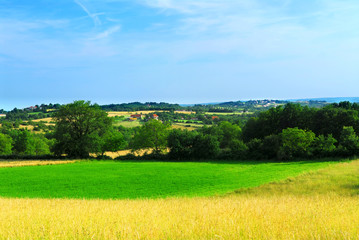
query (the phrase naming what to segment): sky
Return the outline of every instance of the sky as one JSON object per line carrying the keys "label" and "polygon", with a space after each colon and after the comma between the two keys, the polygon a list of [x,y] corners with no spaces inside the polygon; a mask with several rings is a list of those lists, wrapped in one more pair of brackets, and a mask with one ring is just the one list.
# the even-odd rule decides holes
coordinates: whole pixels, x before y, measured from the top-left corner
{"label": "sky", "polygon": [[328,97],[359,97],[359,0],[121,0],[0,0],[0,109],[21,108],[44,103],[66,103],[82,99],[101,104],[131,102],[161,101],[175,103],[197,103],[259,99],[286,99]]}

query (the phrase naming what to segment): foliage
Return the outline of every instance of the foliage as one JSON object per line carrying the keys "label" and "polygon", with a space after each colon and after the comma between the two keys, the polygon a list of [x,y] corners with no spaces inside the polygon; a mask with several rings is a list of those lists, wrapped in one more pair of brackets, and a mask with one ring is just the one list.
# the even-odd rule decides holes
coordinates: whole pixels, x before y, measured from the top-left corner
{"label": "foliage", "polygon": [[219,143],[218,139],[214,136],[210,135],[199,134],[195,136],[194,143],[192,147],[192,157],[196,159],[214,159],[219,155],[220,151]]}
{"label": "foliage", "polygon": [[313,142],[315,139],[315,135],[313,132],[300,129],[296,128],[287,128],[282,131],[281,136],[282,144],[279,151],[280,153],[280,157],[283,159],[289,159],[299,157],[306,157],[311,155],[312,151],[311,146]]}
{"label": "foliage", "polygon": [[7,155],[12,154],[12,140],[10,136],[0,133],[0,155]]}
{"label": "foliage", "polygon": [[151,119],[138,129],[138,131],[135,135],[131,144],[132,150],[135,151],[148,148],[153,150],[156,153],[160,153],[167,149],[167,137],[169,133],[170,125],[169,123],[163,123],[155,119]]}
{"label": "foliage", "polygon": [[127,144],[127,143],[124,137],[121,132],[112,129],[108,131],[107,131],[101,139],[100,149],[101,157],[104,157],[104,153],[107,151],[114,152],[121,150],[123,150]]}
{"label": "foliage", "polygon": [[342,131],[340,139],[340,143],[339,147],[342,152],[343,153],[350,156],[351,155],[355,155],[359,154],[359,138],[356,134],[353,128],[354,127],[349,126],[351,127],[344,126]]}
{"label": "foliage", "polygon": [[249,159],[260,160],[265,158],[261,151],[262,149],[263,143],[261,139],[253,138],[255,139],[253,139],[247,143],[248,149],[248,153],[247,155]]}
{"label": "foliage", "polygon": [[74,157],[85,158],[89,156],[89,153],[100,152],[102,144],[102,137],[110,130],[112,123],[112,119],[107,116],[107,113],[100,109],[99,105],[93,105],[89,102],[81,101],[77,101],[63,106],[54,114],[54,119],[56,122],[56,126],[54,135],[57,141],[54,147],[54,151],[57,155],[66,154],[70,157]]}
{"label": "foliage", "polygon": [[34,134],[27,130],[11,130],[10,134],[13,140],[13,151],[15,154],[22,155],[37,155],[35,156],[43,155],[47,155],[51,153],[50,148],[53,144],[53,140],[48,140],[44,135],[38,134]]}
{"label": "foliage", "polygon": [[283,107],[281,106],[267,110],[269,111],[261,112],[258,117],[252,118],[249,120],[243,129],[243,141],[248,142],[254,138],[262,139],[266,136],[281,133],[283,129],[297,127],[301,129],[305,129],[310,130],[317,135],[327,135],[331,134],[335,139],[339,139],[340,137],[343,126],[353,126],[355,131],[359,131],[359,112],[358,105],[349,103],[337,104],[333,104],[319,109],[317,108],[313,108],[303,107],[298,104],[289,103]]}
{"label": "foliage", "polygon": [[248,149],[248,148],[246,144],[241,140],[237,139],[234,139],[230,142],[229,147],[229,154],[231,159],[246,159],[248,154],[247,155]]}
{"label": "foliage", "polygon": [[313,152],[315,156],[320,157],[327,157],[332,156],[335,154],[336,150],[336,146],[337,140],[330,134],[326,137],[323,135],[319,135],[319,136],[315,138],[313,145]]}
{"label": "foliage", "polygon": [[195,143],[196,137],[198,133],[194,131],[183,130],[177,129],[173,129],[169,134],[168,139],[169,157],[172,159],[183,160],[187,160],[193,158],[193,147]]}
{"label": "foliage", "polygon": [[278,153],[282,144],[282,140],[280,135],[271,135],[267,136],[263,139],[261,147],[261,152],[265,159],[274,159],[278,157]]}

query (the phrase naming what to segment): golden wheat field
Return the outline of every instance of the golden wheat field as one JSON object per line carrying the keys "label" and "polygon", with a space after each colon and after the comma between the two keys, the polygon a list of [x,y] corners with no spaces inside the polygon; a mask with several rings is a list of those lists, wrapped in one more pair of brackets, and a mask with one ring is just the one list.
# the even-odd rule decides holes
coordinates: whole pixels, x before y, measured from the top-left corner
{"label": "golden wheat field", "polygon": [[359,239],[359,197],[343,197],[336,195],[316,195],[318,196],[294,197],[287,196],[275,197],[264,197],[236,196],[205,198],[183,199],[137,200],[57,200],[29,199],[0,199],[0,238],[5,239]]}
{"label": "golden wheat field", "polygon": [[0,239],[359,239],[359,202],[358,185],[359,161],[346,162],[348,163],[337,164],[318,171],[305,174],[295,178],[243,191],[239,194],[230,194],[225,196],[189,198],[146,199],[140,200],[82,200],[60,199],[14,199],[0,198]]}

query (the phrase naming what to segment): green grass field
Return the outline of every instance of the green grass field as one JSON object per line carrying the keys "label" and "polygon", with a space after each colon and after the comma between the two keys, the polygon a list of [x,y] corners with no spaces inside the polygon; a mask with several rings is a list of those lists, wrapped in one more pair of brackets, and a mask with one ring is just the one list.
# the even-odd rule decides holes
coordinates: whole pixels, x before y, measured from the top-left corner
{"label": "green grass field", "polygon": [[50,198],[80,198],[123,199],[176,197],[189,196],[208,196],[224,194],[242,188],[254,187],[267,183],[293,177],[306,172],[326,167],[334,162],[303,162],[281,163],[261,163],[249,162],[235,163],[231,162],[225,163],[199,163],[187,162],[183,163],[165,162],[125,162],[103,161],[84,161],[71,164],[44,166],[33,166],[13,168],[0,168],[0,196],[5,197]]}
{"label": "green grass field", "polygon": [[138,121],[116,121],[114,124],[114,126],[122,126],[128,128],[130,128],[142,126],[142,123]]}

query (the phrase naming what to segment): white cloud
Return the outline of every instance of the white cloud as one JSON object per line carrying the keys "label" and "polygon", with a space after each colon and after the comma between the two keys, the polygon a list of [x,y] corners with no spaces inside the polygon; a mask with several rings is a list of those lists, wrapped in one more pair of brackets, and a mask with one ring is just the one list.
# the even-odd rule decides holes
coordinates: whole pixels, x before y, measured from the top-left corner
{"label": "white cloud", "polygon": [[[178,60],[183,60],[211,54],[236,54],[241,57],[268,58],[275,59],[289,57],[309,58],[328,50],[327,47],[331,47],[332,54],[339,51],[339,47],[352,39],[351,34],[358,35],[359,31],[356,27],[359,19],[355,13],[359,6],[359,2],[348,0],[339,2],[330,0],[313,0],[314,7],[309,7],[304,3],[288,0],[275,2],[270,5],[267,1],[253,0],[234,1],[230,0],[199,0],[195,1],[185,0],[139,0],[142,4],[159,9],[161,13],[176,15],[177,21],[173,22],[171,28],[165,25],[168,29],[168,35],[176,35],[171,42],[158,43],[162,53],[166,53]],[[298,4],[306,10],[297,10]],[[331,36],[337,34],[336,38]]]}

